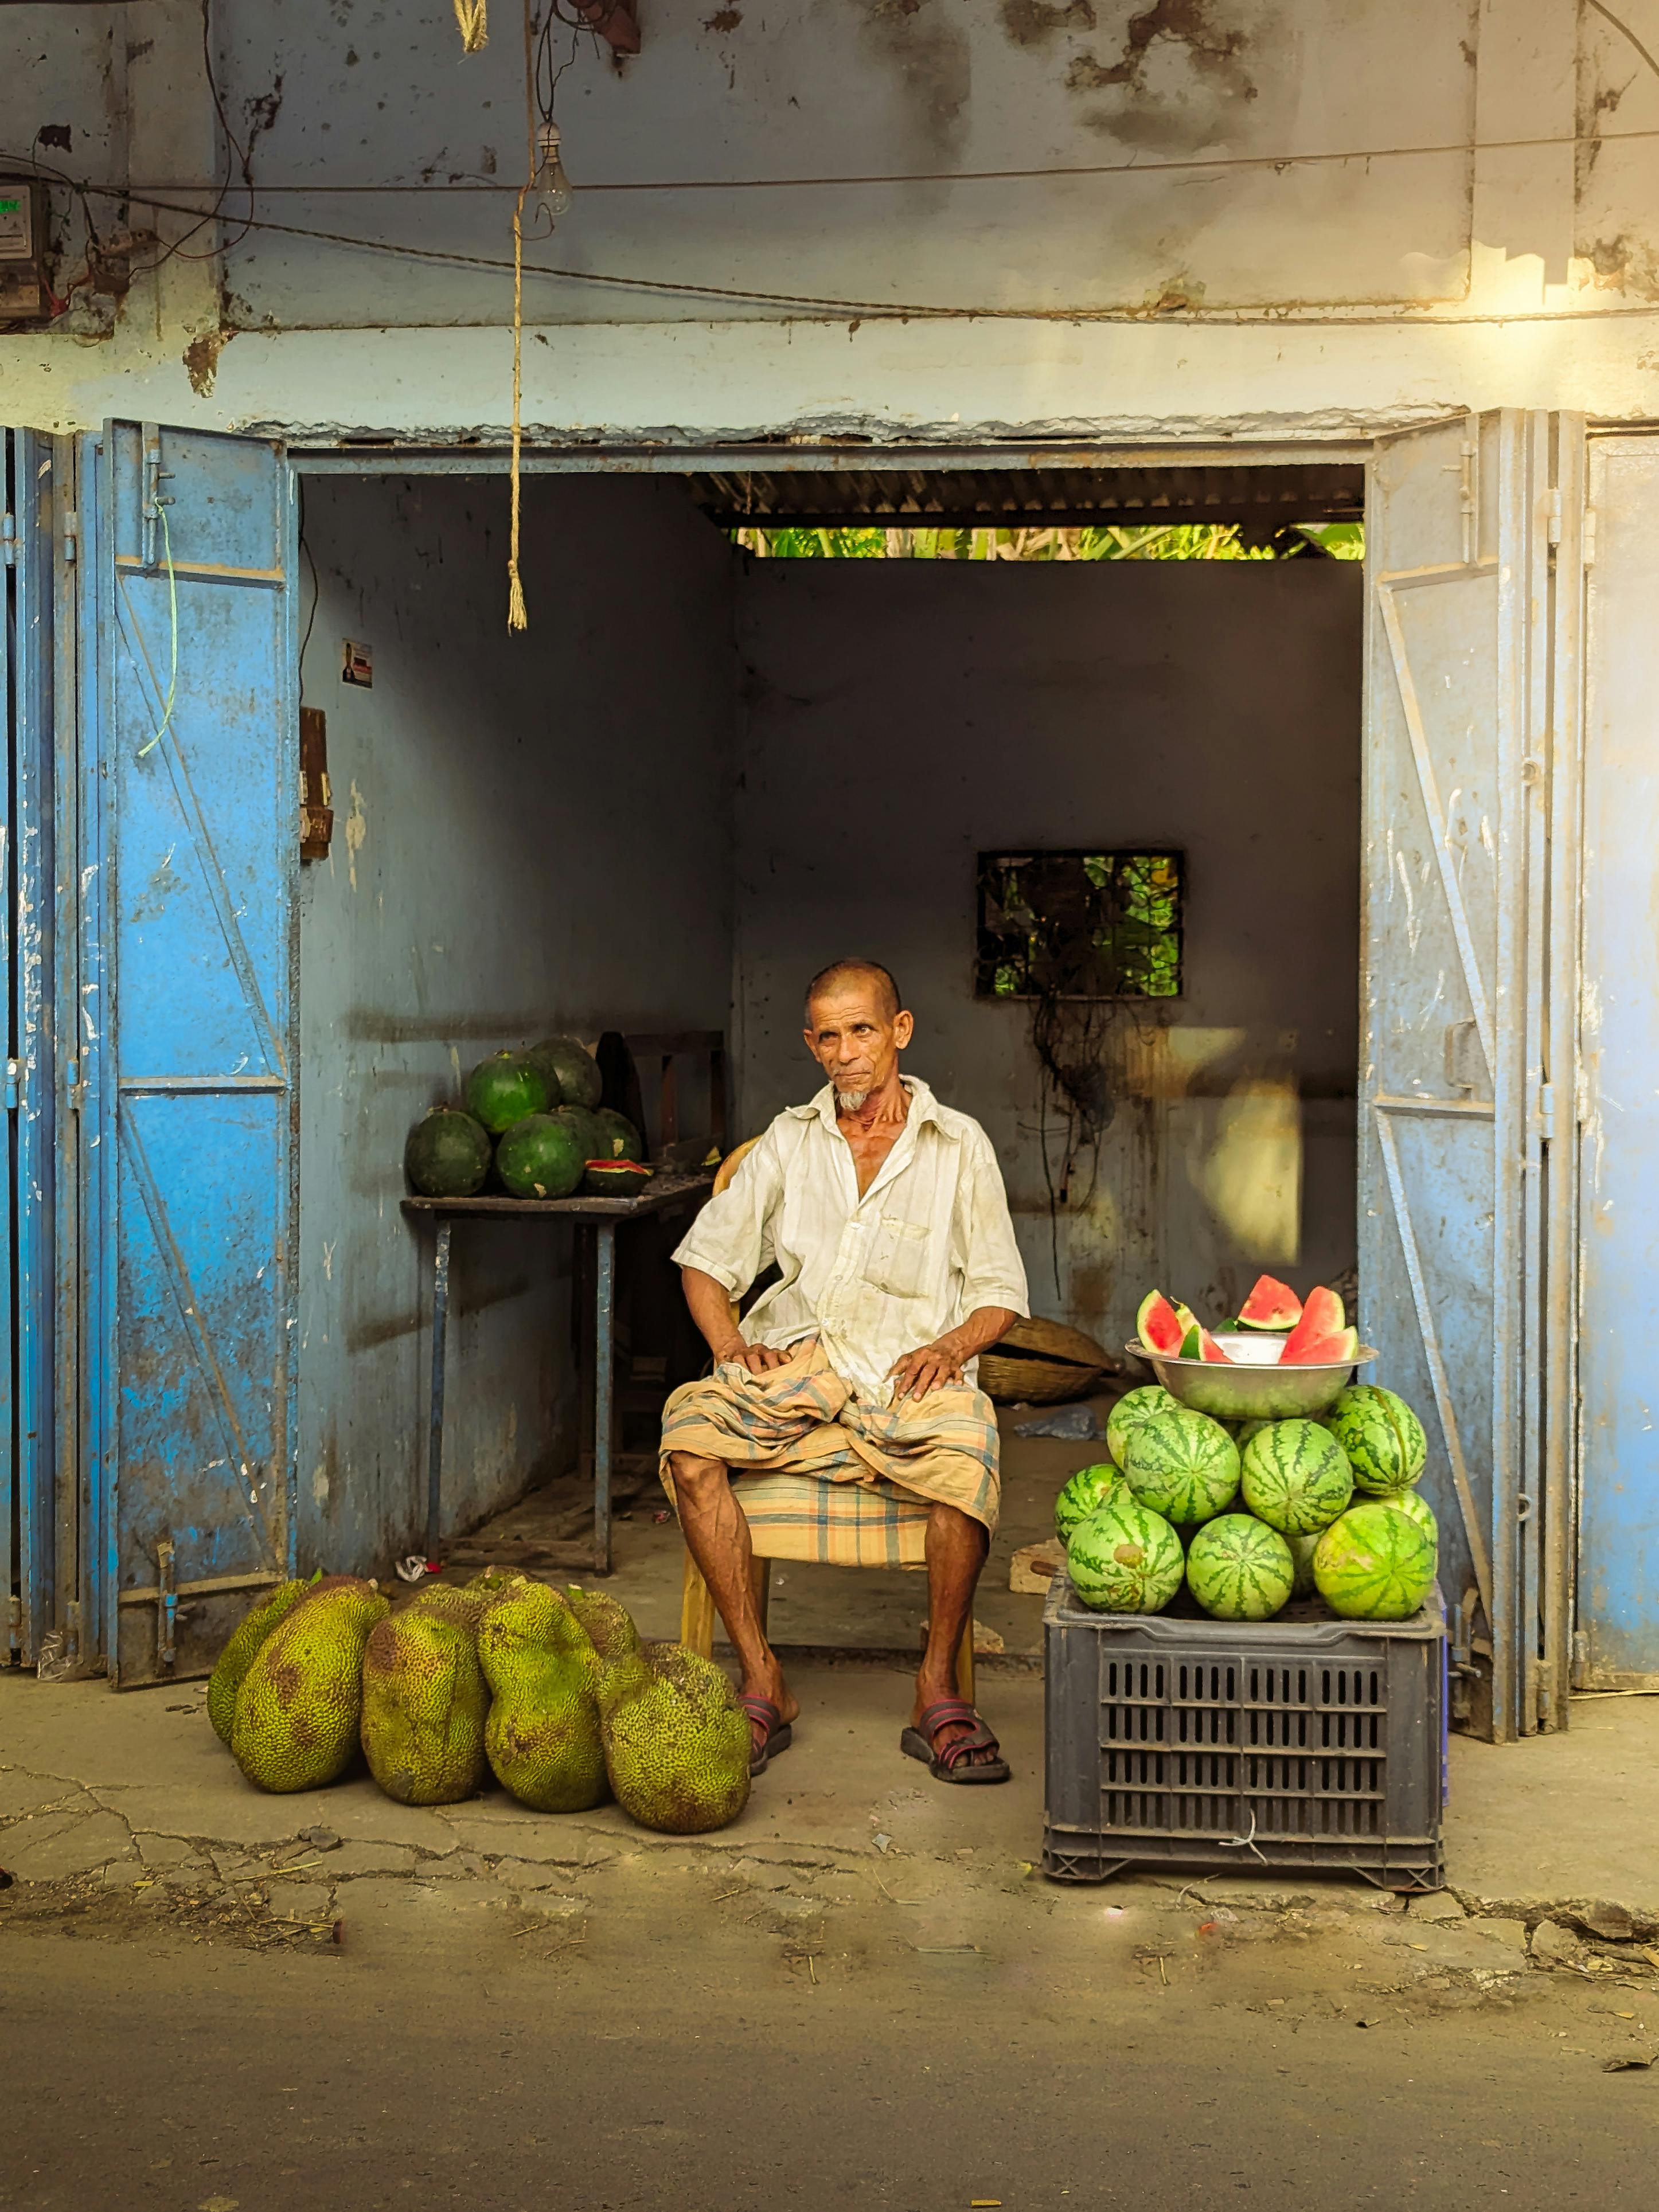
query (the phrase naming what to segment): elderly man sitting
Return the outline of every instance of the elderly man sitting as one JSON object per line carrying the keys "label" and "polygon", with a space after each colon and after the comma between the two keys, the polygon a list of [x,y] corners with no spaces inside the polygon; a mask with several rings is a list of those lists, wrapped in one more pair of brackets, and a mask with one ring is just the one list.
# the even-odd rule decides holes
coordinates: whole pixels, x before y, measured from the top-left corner
{"label": "elderly man sitting", "polygon": [[[954,1690],[957,1656],[999,1509],[998,1434],[991,1406],[975,1384],[975,1358],[1027,1311],[1026,1286],[995,1155],[982,1129],[898,1068],[915,1028],[890,972],[872,961],[842,960],[823,970],[807,988],[805,1042],[830,1082],[810,1103],[780,1114],[676,1250],[689,1307],[717,1363],[713,1376],[676,1390],[664,1409],[662,1479],[742,1667],[741,1699],[752,1723],[754,1773],[789,1745],[798,1708],[763,1630],[750,1584],[751,1531],[742,1502],[745,1477],[798,1475],[805,1486],[791,1518],[810,1512],[823,1531],[857,1516],[856,1488],[924,1504],[930,1626],[911,1718],[900,1743],[944,1783],[995,1783],[1010,1775],[994,1734]],[[771,1262],[781,1273],[738,1327],[731,1306]]]}

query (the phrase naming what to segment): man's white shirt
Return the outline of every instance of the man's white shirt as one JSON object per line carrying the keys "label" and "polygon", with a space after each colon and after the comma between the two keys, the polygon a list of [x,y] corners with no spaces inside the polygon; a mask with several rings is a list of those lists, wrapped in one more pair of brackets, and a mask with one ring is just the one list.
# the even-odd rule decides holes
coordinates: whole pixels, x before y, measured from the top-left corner
{"label": "man's white shirt", "polygon": [[738,1297],[769,1264],[776,1262],[781,1279],[766,1290],[740,1326],[746,1341],[782,1349],[816,1332],[835,1370],[864,1396],[887,1403],[892,1365],[987,1305],[1028,1314],[1026,1279],[994,1148],[978,1122],[939,1103],[924,1081],[904,1078],[910,1106],[903,1130],[861,1198],[853,1153],[837,1125],[833,1086],[779,1115],[738,1168],[727,1189],[707,1205],[673,1255],[678,1264],[701,1269]]}

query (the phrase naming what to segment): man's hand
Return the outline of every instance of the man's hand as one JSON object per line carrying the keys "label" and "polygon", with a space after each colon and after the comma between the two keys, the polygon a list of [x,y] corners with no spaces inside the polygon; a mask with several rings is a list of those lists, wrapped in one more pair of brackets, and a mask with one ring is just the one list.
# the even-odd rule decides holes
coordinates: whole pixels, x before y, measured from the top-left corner
{"label": "man's hand", "polygon": [[961,1381],[965,1357],[951,1332],[928,1345],[904,1355],[889,1372],[894,1384],[893,1401],[896,1406],[908,1398],[923,1398],[937,1389]]}
{"label": "man's hand", "polygon": [[752,1374],[762,1375],[786,1365],[794,1355],[793,1351],[749,1344],[738,1336],[728,1348],[714,1352],[716,1364],[738,1364]]}
{"label": "man's hand", "polygon": [[904,1355],[890,1371],[895,1406],[909,1398],[919,1399],[944,1386],[961,1382],[966,1364],[1001,1339],[1018,1317],[1012,1310],[986,1306],[974,1310],[961,1324],[928,1345]]}

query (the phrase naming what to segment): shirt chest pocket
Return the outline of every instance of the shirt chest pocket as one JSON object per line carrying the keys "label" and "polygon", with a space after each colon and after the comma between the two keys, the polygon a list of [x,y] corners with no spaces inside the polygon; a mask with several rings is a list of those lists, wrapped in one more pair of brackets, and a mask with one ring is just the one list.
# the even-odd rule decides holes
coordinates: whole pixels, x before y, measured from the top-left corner
{"label": "shirt chest pocket", "polygon": [[891,1295],[904,1297],[918,1295],[927,1288],[931,1236],[927,1224],[885,1216],[877,1222],[872,1234],[865,1274],[870,1281]]}

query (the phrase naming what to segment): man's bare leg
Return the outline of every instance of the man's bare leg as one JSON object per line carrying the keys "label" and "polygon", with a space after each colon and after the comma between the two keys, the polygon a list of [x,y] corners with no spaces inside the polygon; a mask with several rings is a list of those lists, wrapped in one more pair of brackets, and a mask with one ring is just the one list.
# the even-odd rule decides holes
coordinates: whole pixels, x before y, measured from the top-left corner
{"label": "man's bare leg", "polygon": [[[957,1696],[956,1668],[961,1640],[968,1627],[975,1591],[989,1547],[989,1535],[983,1524],[959,1510],[939,1502],[931,1506],[926,1539],[926,1555],[929,1594],[928,1640],[917,1680],[913,1725],[929,1705]],[[941,1728],[933,1740],[938,1750],[971,1731],[969,1723],[951,1723]],[[974,1755],[977,1764],[993,1756],[987,1752]]]}
{"label": "man's bare leg", "polygon": [[751,1583],[752,1545],[747,1520],[732,1493],[726,1464],[684,1452],[672,1452],[670,1460],[683,1534],[708,1587],[740,1664],[742,1692],[767,1698],[777,1708],[781,1721],[792,1721],[800,1709],[785,1685],[781,1671],[763,1630]]}

